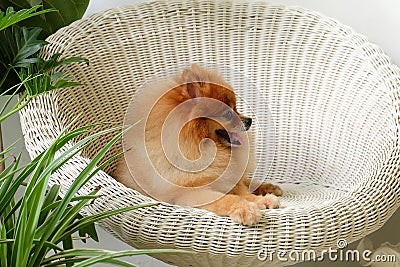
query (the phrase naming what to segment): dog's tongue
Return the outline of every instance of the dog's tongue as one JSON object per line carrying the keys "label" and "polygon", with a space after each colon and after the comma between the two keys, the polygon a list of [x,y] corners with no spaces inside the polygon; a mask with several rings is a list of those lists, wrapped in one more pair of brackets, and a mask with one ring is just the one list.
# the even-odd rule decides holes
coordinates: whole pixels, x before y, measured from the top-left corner
{"label": "dog's tongue", "polygon": [[229,132],[230,143],[233,145],[237,146],[241,146],[243,144],[243,140],[242,139],[237,133],[233,132]]}

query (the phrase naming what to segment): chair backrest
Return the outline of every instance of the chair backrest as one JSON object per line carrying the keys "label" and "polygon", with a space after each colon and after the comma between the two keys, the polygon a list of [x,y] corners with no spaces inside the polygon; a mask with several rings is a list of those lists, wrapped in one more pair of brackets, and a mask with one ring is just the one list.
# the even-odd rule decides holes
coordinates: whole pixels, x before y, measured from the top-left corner
{"label": "chair backrest", "polygon": [[[121,124],[127,107],[137,88],[169,68],[197,63],[221,66],[233,71],[225,71],[228,81],[239,85],[235,88],[246,102],[242,107],[245,112],[255,112],[260,124],[258,128],[256,147],[259,161],[258,177],[267,176],[277,181],[306,181],[344,189],[357,185],[364,179],[379,171],[380,163],[390,156],[399,139],[397,130],[399,126],[399,97],[394,89],[399,81],[387,80],[386,76],[398,72],[379,49],[369,44],[366,39],[335,21],[311,12],[301,12],[297,9],[263,3],[255,4],[221,1],[196,1],[178,2],[174,5],[161,1],[151,3],[108,10],[77,22],[59,31],[47,40],[51,43],[43,51],[43,56],[62,51],[64,56],[82,56],[90,59],[90,65],[75,65],[62,68],[64,72],[86,86],[54,92],[32,102],[31,108],[43,115],[22,118],[23,123],[37,127],[33,130],[31,141],[27,141],[28,150],[34,154],[41,150],[33,138],[48,139],[82,113],[77,122],[80,126],[93,123],[106,122]],[[265,134],[259,134],[260,129],[269,130],[273,133],[274,152],[272,161]],[[99,140],[83,153],[88,157],[93,156],[104,143],[108,137]],[[250,89],[243,85],[243,80],[254,85]],[[122,146],[116,146],[110,153],[115,154]],[[269,115],[272,119],[274,127],[269,127]],[[112,172],[113,164],[106,171]],[[271,158],[271,164],[264,163]]]}

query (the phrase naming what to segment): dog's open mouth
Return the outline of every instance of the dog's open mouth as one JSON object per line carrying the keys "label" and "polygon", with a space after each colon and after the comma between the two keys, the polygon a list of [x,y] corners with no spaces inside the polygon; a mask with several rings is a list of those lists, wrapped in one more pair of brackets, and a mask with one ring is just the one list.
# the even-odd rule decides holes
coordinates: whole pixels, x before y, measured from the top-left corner
{"label": "dog's open mouth", "polygon": [[219,129],[215,131],[218,137],[219,137],[225,140],[233,146],[240,146],[243,144],[243,140],[242,139],[237,133],[233,132],[229,132],[225,130],[221,129]]}

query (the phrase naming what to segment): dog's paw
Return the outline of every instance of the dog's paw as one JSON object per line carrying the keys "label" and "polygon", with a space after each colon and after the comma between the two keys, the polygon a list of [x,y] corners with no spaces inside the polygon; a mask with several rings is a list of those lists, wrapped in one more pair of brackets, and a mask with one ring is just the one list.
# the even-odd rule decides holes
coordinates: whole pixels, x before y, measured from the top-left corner
{"label": "dog's paw", "polygon": [[264,209],[272,209],[279,208],[280,206],[279,198],[276,196],[272,194],[268,194],[264,196],[259,196],[251,195],[254,197],[250,198],[247,198],[248,200],[253,202],[256,203],[259,208],[259,209],[263,210]]}
{"label": "dog's paw", "polygon": [[235,207],[233,207],[232,211],[229,216],[234,221],[241,224],[249,226],[253,225],[259,222],[261,218],[261,212],[257,204],[252,202],[244,201],[238,205],[235,205]]}
{"label": "dog's paw", "polygon": [[272,194],[266,194],[266,195],[262,197],[264,206],[268,209],[272,209],[279,208],[280,206],[280,202],[278,197]]}
{"label": "dog's paw", "polygon": [[272,194],[276,196],[282,196],[283,192],[281,188],[279,186],[271,184],[272,183],[262,183],[254,192],[254,194],[259,195],[263,195]]}

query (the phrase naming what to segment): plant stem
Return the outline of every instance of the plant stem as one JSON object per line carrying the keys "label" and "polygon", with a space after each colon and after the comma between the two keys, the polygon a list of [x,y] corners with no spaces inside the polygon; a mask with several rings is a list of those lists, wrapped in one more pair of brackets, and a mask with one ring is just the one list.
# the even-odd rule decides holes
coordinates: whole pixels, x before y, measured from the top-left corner
{"label": "plant stem", "polygon": [[6,72],[3,77],[1,81],[0,82],[0,88],[1,88],[7,77],[11,69],[12,68],[8,68],[7,67]]}
{"label": "plant stem", "polygon": [[[3,143],[3,139],[1,127],[1,122],[0,124],[0,152],[3,152],[4,148]],[[3,161],[0,165],[0,173],[2,173],[5,169],[5,162]],[[0,161],[4,159],[3,155],[0,155]]]}
{"label": "plant stem", "polygon": [[[10,116],[16,113],[25,107],[29,102],[32,98],[33,97],[28,96],[28,94],[27,92],[23,92],[25,93],[20,97],[18,101],[11,109],[6,115],[2,116],[0,116],[0,123],[6,119]],[[22,102],[25,100],[25,101],[23,104]]]}

